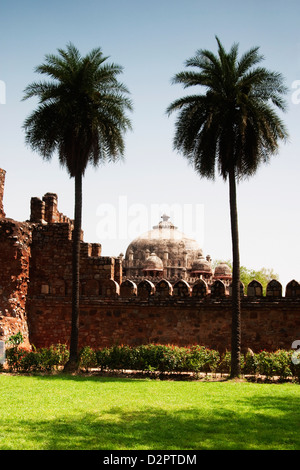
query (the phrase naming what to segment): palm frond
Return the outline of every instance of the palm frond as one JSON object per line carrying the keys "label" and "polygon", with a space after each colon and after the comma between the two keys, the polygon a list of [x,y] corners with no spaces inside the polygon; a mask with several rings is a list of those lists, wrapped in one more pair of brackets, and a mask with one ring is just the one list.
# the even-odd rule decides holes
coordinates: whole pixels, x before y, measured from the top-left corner
{"label": "palm frond", "polygon": [[277,152],[279,140],[286,140],[288,135],[283,123],[276,114],[276,108],[283,111],[287,108],[284,96],[287,92],[282,75],[257,66],[263,59],[258,47],[254,47],[238,58],[238,44],[234,43],[228,54],[217,36],[218,56],[207,50],[199,49],[193,57],[185,62],[187,67],[195,67],[195,71],[184,71],[177,73],[173,79],[173,83],[181,84],[183,88],[199,86],[199,94],[179,98],[169,105],[166,111],[168,115],[174,112],[178,113],[175,125],[174,148],[193,163],[196,170],[202,176],[212,178],[216,167],[224,180],[233,168],[237,178],[247,177],[256,171],[260,163],[267,162],[270,156]]}
{"label": "palm frond", "polygon": [[50,54],[46,55],[44,63],[36,68],[36,72],[48,76],[51,81],[35,82],[27,86],[24,92],[24,100],[33,97],[38,97],[40,106],[26,119],[23,126],[26,134],[26,142],[32,149],[41,153],[44,158],[50,159],[57,150],[60,163],[66,167],[72,177],[79,171],[83,174],[88,163],[96,165],[101,161],[115,161],[124,154],[124,133],[131,129],[131,122],[126,113],[134,108],[127,87],[117,79],[123,71],[123,67],[113,63],[106,63],[107,58],[102,53],[101,48],[95,48],[84,57],[80,56],[78,49],[70,42],[65,49],[58,49],[58,55]]}

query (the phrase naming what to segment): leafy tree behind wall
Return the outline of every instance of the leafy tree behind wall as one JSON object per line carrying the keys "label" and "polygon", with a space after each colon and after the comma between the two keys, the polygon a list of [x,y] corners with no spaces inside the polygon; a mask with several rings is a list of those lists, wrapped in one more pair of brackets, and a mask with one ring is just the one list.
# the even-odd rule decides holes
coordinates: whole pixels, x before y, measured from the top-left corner
{"label": "leafy tree behind wall", "polygon": [[[245,292],[247,295],[247,287],[250,282],[254,279],[261,283],[263,287],[263,292],[265,296],[266,290],[267,285],[272,279],[279,280],[279,275],[275,273],[272,268],[267,268],[263,267],[258,270],[248,268],[244,266],[240,266],[240,281],[244,284],[245,288]],[[213,269],[218,263],[225,262],[232,270],[232,262],[229,260],[215,260],[213,263]]]}

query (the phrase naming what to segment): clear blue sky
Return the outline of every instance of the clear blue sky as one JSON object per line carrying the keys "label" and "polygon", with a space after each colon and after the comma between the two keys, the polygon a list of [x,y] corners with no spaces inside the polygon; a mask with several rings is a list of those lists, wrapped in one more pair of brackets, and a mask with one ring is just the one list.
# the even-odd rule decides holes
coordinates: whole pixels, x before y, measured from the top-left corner
{"label": "clear blue sky", "polygon": [[[7,216],[21,221],[29,218],[31,196],[41,197],[47,192],[56,192],[59,198],[59,210],[73,218],[73,182],[57,163],[56,158],[49,164],[25,146],[22,124],[35,105],[34,100],[22,102],[23,90],[31,82],[41,78],[34,73],[34,67],[43,62],[45,54],[55,52],[72,41],[83,54],[99,45],[110,60],[124,66],[122,80],[131,91],[134,108],[132,116],[133,131],[126,136],[126,153],[124,163],[88,169],[84,181],[84,210],[83,225],[85,241],[102,243],[104,255],[115,256],[124,251],[134,235],[158,222],[155,210],[162,205],[167,209],[175,204],[184,211],[191,210],[194,218],[197,207],[204,209],[203,222],[198,234],[194,234],[202,245],[205,254],[210,254],[213,259],[231,259],[231,243],[227,184],[218,178],[213,182],[200,179],[182,157],[173,151],[172,143],[175,117],[167,118],[165,111],[170,102],[185,93],[179,86],[171,85],[171,77],[184,68],[184,62],[202,47],[216,51],[216,34],[227,49],[235,42],[239,42],[241,54],[253,46],[258,46],[265,58],[263,65],[284,75],[289,91],[287,98],[289,108],[284,117],[290,136],[290,142],[282,148],[267,167],[261,167],[255,177],[239,185],[238,194],[241,264],[253,269],[273,268],[284,285],[293,278],[300,280],[300,207],[300,165],[299,144],[300,104],[292,103],[293,83],[300,78],[300,2],[292,0],[211,1],[193,0],[153,0],[149,2],[142,0],[109,0],[14,1],[2,0],[0,8],[1,25],[0,34],[0,80],[6,84],[6,103],[0,105],[1,138],[0,143],[0,166],[7,171],[4,203]],[[115,236],[108,240],[98,232],[103,225],[103,212],[107,207],[114,208],[117,215]],[[133,215],[135,211],[144,211],[143,225],[139,226],[141,218]],[[182,220],[176,220],[176,210],[172,221],[182,229]],[[127,228],[123,228],[125,213]],[[128,210],[122,210],[125,201]]]}

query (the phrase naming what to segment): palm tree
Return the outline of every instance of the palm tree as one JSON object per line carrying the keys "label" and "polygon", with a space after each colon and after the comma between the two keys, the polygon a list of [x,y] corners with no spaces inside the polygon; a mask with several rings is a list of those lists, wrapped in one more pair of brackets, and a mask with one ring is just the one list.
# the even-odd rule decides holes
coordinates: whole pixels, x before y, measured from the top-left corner
{"label": "palm tree", "polygon": [[233,264],[232,287],[231,377],[238,377],[240,373],[241,327],[240,282],[240,271],[236,183],[254,174],[261,163],[267,163],[271,155],[277,152],[280,140],[287,139],[287,132],[283,123],[275,111],[277,107],[281,111],[286,110],[283,96],[286,92],[281,74],[256,66],[263,58],[259,53],[259,48],[252,48],[238,59],[238,44],[234,44],[228,53],[225,50],[217,36],[218,56],[207,50],[198,50],[193,58],[186,61],[186,66],[196,68],[192,71],[184,71],[175,75],[172,82],[182,84],[184,88],[195,86],[203,87],[203,93],[185,96],[174,101],[167,109],[168,116],[175,111],[179,111],[175,125],[174,149],[182,153],[194,167],[200,177],[215,178],[216,168],[224,180],[229,180],[229,192]]}
{"label": "palm tree", "polygon": [[132,105],[128,95],[129,91],[117,78],[123,69],[119,65],[105,63],[107,57],[103,56],[101,49],[95,48],[83,58],[75,46],[70,43],[65,50],[58,49],[59,55],[49,54],[45,56],[45,62],[36,68],[36,72],[48,76],[51,80],[30,84],[24,91],[24,100],[36,96],[39,101],[37,109],[30,114],[24,123],[27,144],[35,151],[39,152],[44,159],[50,160],[57,151],[60,164],[67,169],[68,173],[75,181],[75,200],[72,261],[72,323],[70,341],[70,358],[64,370],[73,371],[78,367],[79,292],[80,248],[82,213],[82,181],[87,165],[91,163],[95,166],[106,161],[116,161],[124,155],[124,132],[131,128],[131,123],[126,114],[126,110],[132,110]]}

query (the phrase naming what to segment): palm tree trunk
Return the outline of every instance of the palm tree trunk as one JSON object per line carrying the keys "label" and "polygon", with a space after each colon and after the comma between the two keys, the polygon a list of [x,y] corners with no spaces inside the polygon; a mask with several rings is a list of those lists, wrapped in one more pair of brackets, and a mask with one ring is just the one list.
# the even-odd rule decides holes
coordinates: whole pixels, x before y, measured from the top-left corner
{"label": "palm tree trunk", "polygon": [[78,352],[79,317],[80,277],[80,246],[81,236],[82,214],[82,175],[79,170],[75,176],[75,211],[73,235],[72,256],[72,313],[71,326],[70,349],[70,355],[69,360],[65,366],[64,370],[70,372],[75,372],[78,368],[79,363]]}
{"label": "palm tree trunk", "polygon": [[233,168],[229,173],[229,187],[230,205],[231,225],[232,247],[233,264],[232,285],[232,325],[231,348],[231,378],[239,377],[241,373],[240,355],[241,349],[241,316],[240,293],[240,270],[239,247],[238,220],[235,171],[235,170]]}

